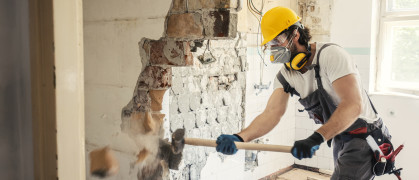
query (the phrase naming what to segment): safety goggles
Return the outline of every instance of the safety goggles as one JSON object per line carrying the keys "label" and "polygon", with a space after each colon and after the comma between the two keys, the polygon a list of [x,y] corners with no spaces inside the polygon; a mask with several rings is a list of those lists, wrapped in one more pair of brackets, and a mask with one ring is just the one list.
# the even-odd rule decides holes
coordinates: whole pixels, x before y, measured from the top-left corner
{"label": "safety goggles", "polygon": [[283,33],[277,36],[266,44],[269,46],[279,46],[284,43],[287,39],[287,37],[286,33]]}

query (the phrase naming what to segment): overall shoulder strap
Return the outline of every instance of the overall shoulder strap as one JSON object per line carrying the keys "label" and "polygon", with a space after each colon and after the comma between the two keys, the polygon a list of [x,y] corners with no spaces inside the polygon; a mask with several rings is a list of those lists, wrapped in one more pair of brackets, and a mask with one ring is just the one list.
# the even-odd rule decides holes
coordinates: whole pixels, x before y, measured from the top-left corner
{"label": "overall shoulder strap", "polygon": [[317,57],[316,59],[317,63],[314,67],[315,71],[315,75],[317,82],[318,88],[321,89],[323,88],[323,86],[321,82],[320,73],[320,60],[319,62],[320,55],[323,49],[331,45],[334,45],[339,46],[339,45],[332,43],[328,43],[326,44],[325,44],[320,48],[318,54],[317,52]]}
{"label": "overall shoulder strap", "polygon": [[291,86],[285,79],[280,70],[278,74],[277,73],[277,78],[282,85],[284,89],[284,90],[286,93],[290,93],[292,97],[294,95],[300,96],[300,94],[292,87]]}
{"label": "overall shoulder strap", "polygon": [[368,98],[372,108],[374,109],[372,110],[376,113],[374,114],[378,114],[378,113],[371,100],[366,90],[364,90]]}

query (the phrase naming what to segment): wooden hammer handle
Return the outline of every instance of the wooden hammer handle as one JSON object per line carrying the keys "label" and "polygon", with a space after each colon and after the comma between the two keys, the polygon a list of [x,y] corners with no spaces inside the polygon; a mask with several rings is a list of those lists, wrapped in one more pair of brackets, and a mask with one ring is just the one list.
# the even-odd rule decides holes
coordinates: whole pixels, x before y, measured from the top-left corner
{"label": "wooden hammer handle", "polygon": [[[263,144],[250,143],[242,142],[235,142],[237,148],[240,149],[253,150],[268,151],[283,152],[290,153],[291,151],[292,146],[277,145]],[[194,138],[184,138],[185,142],[185,144],[199,146],[216,147],[217,145],[215,140],[211,140]]]}

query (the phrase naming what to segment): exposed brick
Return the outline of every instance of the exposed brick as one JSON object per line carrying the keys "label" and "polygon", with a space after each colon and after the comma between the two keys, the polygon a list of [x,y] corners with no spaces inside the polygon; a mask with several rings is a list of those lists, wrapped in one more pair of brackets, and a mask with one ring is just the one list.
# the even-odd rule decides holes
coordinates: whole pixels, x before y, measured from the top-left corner
{"label": "exposed brick", "polygon": [[141,88],[153,89],[164,88],[169,88],[171,85],[171,67],[165,68],[157,66],[147,66],[141,74],[139,78],[138,87]]}
{"label": "exposed brick", "polygon": [[[188,0],[188,10],[193,10],[191,11],[202,9],[212,9],[227,8],[231,8],[230,5],[230,0]],[[235,1],[236,3],[238,2],[236,1]],[[235,0],[231,0],[233,1]]]}
{"label": "exposed brick", "polygon": [[165,90],[150,90],[151,106],[151,110],[154,111],[161,111],[162,109],[162,104],[164,93],[167,91]]}
{"label": "exposed brick", "polygon": [[150,54],[150,61],[151,65],[166,65],[181,66],[185,66],[192,65],[193,63],[193,57],[191,52],[190,43],[191,42],[183,41],[178,41],[163,39],[155,41],[150,41],[150,47],[151,45]]}
{"label": "exposed brick", "polygon": [[204,12],[203,17],[203,21],[205,32],[205,37],[209,38],[216,37],[226,37],[233,38],[236,36],[237,30],[236,25],[237,27],[237,14],[231,14],[229,10],[223,10],[219,9],[221,10],[215,11]]}
{"label": "exposed brick", "polygon": [[171,13],[175,13],[186,12],[186,1],[184,0],[172,0],[172,7],[170,11]]}
{"label": "exposed brick", "polygon": [[175,38],[199,39],[204,37],[203,32],[203,26],[201,20],[201,15],[198,13],[185,13],[183,14],[176,14],[170,15],[167,21],[167,28],[166,32],[168,37]]}

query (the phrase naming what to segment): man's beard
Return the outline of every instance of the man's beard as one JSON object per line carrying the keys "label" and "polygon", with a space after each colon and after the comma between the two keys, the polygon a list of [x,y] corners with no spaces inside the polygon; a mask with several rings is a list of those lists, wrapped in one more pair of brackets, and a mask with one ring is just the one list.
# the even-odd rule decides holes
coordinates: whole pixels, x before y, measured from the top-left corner
{"label": "man's beard", "polygon": [[296,56],[299,52],[298,52],[297,48],[294,43],[292,43],[290,48],[291,54],[291,59]]}

